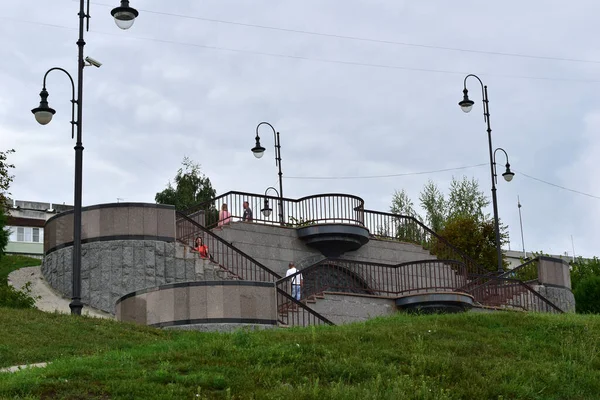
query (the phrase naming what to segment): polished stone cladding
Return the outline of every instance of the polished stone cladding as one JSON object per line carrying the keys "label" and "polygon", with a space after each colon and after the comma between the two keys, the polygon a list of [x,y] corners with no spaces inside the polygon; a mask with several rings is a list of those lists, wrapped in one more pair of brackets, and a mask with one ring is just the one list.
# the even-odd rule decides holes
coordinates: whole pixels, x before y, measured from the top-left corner
{"label": "polished stone cladding", "polygon": [[198,329],[203,325],[210,330],[233,330],[242,326],[273,327],[277,325],[275,283],[245,281],[205,281],[171,284],[131,293],[119,299],[116,303],[116,320],[164,328],[179,328]]}
{"label": "polished stone cladding", "polygon": [[[174,206],[142,203],[113,203],[82,207],[82,230],[81,234],[82,244],[96,241],[132,239],[143,240],[157,240],[169,242],[175,241],[175,211]],[[44,253],[47,254],[65,247],[72,246],[73,242],[73,210],[58,214],[47,221],[44,228]]]}

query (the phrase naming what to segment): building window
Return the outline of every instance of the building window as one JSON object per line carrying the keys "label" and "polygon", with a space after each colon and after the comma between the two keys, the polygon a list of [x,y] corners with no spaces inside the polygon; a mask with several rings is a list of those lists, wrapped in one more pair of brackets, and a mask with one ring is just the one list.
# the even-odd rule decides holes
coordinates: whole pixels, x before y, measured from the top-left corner
{"label": "building window", "polygon": [[12,242],[16,242],[17,240],[17,232],[16,227],[8,226],[7,228],[9,232],[9,241]]}
{"label": "building window", "polygon": [[39,243],[43,243],[44,239],[43,228],[23,227],[8,227],[10,234],[9,241],[14,242],[22,242]]}

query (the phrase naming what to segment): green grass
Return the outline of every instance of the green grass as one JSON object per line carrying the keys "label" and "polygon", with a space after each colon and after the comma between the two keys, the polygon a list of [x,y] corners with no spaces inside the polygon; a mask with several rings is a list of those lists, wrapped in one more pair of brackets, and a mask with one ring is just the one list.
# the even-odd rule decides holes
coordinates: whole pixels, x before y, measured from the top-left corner
{"label": "green grass", "polygon": [[7,278],[9,274],[13,271],[24,267],[28,267],[41,265],[41,260],[35,258],[23,256],[15,255],[5,255],[0,258],[0,285],[7,283]]}
{"label": "green grass", "polygon": [[5,255],[0,258],[0,307],[23,308],[33,308],[36,300],[30,296],[29,285],[27,283],[22,290],[17,290],[8,285],[7,277],[13,271],[23,267],[36,266],[41,264],[41,260],[25,256]]}
{"label": "green grass", "polygon": [[0,398],[133,399],[344,399],[592,399],[600,397],[600,317],[588,315],[555,315],[511,313],[412,316],[400,314],[394,317],[375,319],[363,324],[299,329],[286,329],[255,332],[239,331],[232,334],[163,331],[103,320],[42,313],[34,310],[0,309],[0,365],[30,362],[53,361],[47,368],[22,371],[15,374],[0,374]]}

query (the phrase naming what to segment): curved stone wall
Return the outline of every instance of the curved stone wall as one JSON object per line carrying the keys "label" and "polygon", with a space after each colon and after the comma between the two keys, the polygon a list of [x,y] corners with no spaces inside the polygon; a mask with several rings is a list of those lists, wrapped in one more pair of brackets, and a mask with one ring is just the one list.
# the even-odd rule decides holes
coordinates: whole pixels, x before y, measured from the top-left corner
{"label": "curved stone wall", "polygon": [[[88,243],[82,244],[82,259],[81,270],[83,303],[110,313],[114,313],[114,306],[117,299],[131,292],[171,283],[201,280],[226,279],[225,272],[209,261],[202,259],[195,253],[189,253],[183,244],[146,240],[115,240]],[[72,296],[72,245],[47,254],[42,265],[42,272],[46,280],[53,288],[67,297]]]}
{"label": "curved stone wall", "polygon": [[275,283],[247,281],[203,281],[172,284],[130,293],[117,300],[115,308],[117,320],[159,327],[171,327],[197,329],[207,326],[212,330],[228,330],[249,325],[264,327],[273,327],[277,325]]}
{"label": "curved stone wall", "polygon": [[[171,242],[175,241],[175,210],[173,206],[141,203],[112,203],[82,207],[82,230],[81,235],[82,243],[88,243],[97,241],[118,240],[146,240]],[[73,245],[73,211],[71,210],[56,215],[49,219],[44,226],[44,250],[45,254]]]}
{"label": "curved stone wall", "polygon": [[[200,259],[197,254],[188,253],[186,247],[175,242],[175,211],[173,206],[139,203],[112,203],[82,208],[81,294],[83,303],[110,313],[115,313],[114,306],[117,299],[126,294],[135,291],[171,283],[209,279],[227,278],[218,272],[216,266],[205,260]],[[44,247],[45,255],[42,267],[42,272],[47,282],[56,290],[67,297],[72,297],[73,210],[51,217],[45,224]]]}

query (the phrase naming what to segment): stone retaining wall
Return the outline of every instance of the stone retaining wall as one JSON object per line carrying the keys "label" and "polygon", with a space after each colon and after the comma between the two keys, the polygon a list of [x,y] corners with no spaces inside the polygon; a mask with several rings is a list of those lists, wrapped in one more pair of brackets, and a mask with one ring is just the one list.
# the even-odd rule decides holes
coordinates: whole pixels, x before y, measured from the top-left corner
{"label": "stone retaining wall", "polygon": [[560,287],[556,287],[544,285],[533,285],[532,288],[555,305],[565,312],[575,312],[575,299],[573,294],[571,290],[567,288]]}
{"label": "stone retaining wall", "polygon": [[317,299],[315,303],[308,305],[312,309],[325,317],[335,324],[339,324],[364,321],[374,317],[390,315],[396,313],[397,309],[393,299],[389,299],[354,295],[348,294],[340,294],[324,293],[324,299]]}
{"label": "stone retaining wall", "polygon": [[[209,261],[201,259],[197,254],[188,252],[186,247],[180,243],[145,240],[115,240],[86,243],[82,244],[82,262],[81,267],[82,289],[82,301],[86,304],[113,314],[116,300],[122,296],[135,291],[171,283],[202,280],[227,279],[225,273]],[[69,246],[52,252],[46,256],[42,265],[42,272],[46,280],[53,288],[67,297],[72,297],[72,247]]]}

